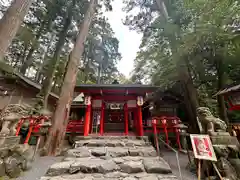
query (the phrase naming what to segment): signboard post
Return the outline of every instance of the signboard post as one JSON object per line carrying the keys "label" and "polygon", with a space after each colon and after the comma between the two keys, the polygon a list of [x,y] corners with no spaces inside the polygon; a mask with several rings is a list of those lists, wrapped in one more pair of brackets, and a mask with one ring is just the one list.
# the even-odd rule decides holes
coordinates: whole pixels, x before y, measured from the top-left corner
{"label": "signboard post", "polygon": [[[198,158],[198,180],[202,179],[201,178],[201,160],[207,160],[212,162],[214,168],[218,175],[221,180],[223,180],[223,179],[216,166],[215,163],[217,160],[209,135],[197,134],[190,134],[190,137],[193,150],[194,156],[197,160]],[[208,173],[209,175],[209,172]]]}

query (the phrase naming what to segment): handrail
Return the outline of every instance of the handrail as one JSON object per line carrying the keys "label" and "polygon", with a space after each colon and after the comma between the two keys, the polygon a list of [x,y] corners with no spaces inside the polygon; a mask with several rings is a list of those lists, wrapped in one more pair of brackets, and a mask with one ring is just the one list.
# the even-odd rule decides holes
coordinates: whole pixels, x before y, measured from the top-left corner
{"label": "handrail", "polygon": [[175,152],[176,156],[177,164],[179,172],[180,178],[180,180],[184,180],[182,178],[182,174],[180,165],[178,151],[176,150],[168,144],[163,141],[165,140],[162,140],[159,136],[158,139],[159,140],[163,143],[165,144],[163,145],[165,145],[174,152]]}
{"label": "handrail", "polygon": [[181,169],[179,161],[178,151],[176,150],[167,143],[165,142],[159,137],[158,136],[156,124],[156,120],[154,118],[152,121],[152,125],[154,134],[155,143],[157,150],[158,157],[159,155],[160,157],[159,148],[158,140],[160,140],[162,142],[170,149],[174,152],[175,152],[176,156],[177,164],[179,172],[180,180],[183,180],[182,177]]}

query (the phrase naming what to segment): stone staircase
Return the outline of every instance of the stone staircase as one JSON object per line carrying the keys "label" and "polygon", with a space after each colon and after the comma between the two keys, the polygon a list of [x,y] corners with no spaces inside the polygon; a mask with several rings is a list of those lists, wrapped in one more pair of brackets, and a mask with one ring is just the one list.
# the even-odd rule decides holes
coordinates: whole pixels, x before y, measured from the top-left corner
{"label": "stone staircase", "polygon": [[83,137],[75,143],[75,147],[67,152],[62,162],[54,164],[47,170],[46,176],[41,178],[41,180],[177,180],[176,176],[173,175],[171,169],[166,161],[160,157],[158,157],[156,152],[146,137],[141,138],[133,137],[115,137],[103,136],[101,137]]}

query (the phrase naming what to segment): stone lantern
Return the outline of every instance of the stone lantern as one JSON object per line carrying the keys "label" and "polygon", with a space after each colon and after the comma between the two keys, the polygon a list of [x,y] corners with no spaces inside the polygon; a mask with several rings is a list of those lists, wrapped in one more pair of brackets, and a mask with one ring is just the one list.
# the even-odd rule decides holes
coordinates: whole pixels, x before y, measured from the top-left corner
{"label": "stone lantern", "polygon": [[14,113],[10,113],[10,114],[3,118],[2,128],[0,132],[0,135],[3,136],[14,136],[16,133],[16,126],[20,119],[20,117]]}
{"label": "stone lantern", "polygon": [[178,130],[179,128],[180,134],[180,140],[183,152],[184,150],[185,152],[188,148],[187,147],[187,138],[186,140],[188,126],[185,125],[181,123],[182,124],[178,124],[175,126]]}

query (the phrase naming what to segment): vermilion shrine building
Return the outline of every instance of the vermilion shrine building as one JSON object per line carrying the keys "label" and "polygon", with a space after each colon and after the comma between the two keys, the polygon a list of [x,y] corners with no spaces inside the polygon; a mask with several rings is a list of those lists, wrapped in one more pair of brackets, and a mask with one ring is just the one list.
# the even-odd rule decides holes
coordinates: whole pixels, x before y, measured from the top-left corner
{"label": "vermilion shrine building", "polygon": [[[86,85],[75,86],[75,97],[76,97],[73,101],[71,108],[70,119],[67,129],[67,133],[73,133],[82,135],[87,136],[90,134],[109,135],[132,135],[143,136],[148,130],[152,130],[151,125],[151,114],[149,108],[149,102],[145,101],[148,94],[153,93],[159,88],[154,86],[135,84],[131,85],[118,84],[100,85],[92,84],[94,85],[84,84]],[[161,115],[166,116],[164,115],[170,116],[173,120],[176,116],[176,108],[172,106],[166,107],[162,105],[162,110],[166,111]],[[158,127],[160,128],[160,124]]]}
{"label": "vermilion shrine building", "polygon": [[[134,134],[139,136],[143,136],[143,120],[142,107],[144,103],[144,99],[148,93],[156,91],[157,87],[145,85],[128,85],[112,84],[110,85],[83,85],[75,87],[75,93],[80,95],[74,99],[71,110],[72,111],[70,118],[75,119],[75,121],[70,121],[67,131],[75,131],[86,136],[90,134],[94,134],[98,133],[101,135],[108,133],[111,134],[120,134],[125,135]],[[71,116],[74,112],[80,116],[77,117]],[[83,99],[81,100],[81,94]],[[76,130],[70,129],[72,128]]]}

